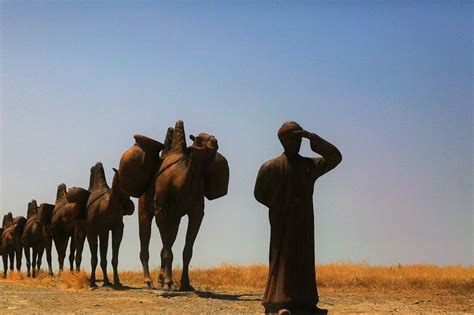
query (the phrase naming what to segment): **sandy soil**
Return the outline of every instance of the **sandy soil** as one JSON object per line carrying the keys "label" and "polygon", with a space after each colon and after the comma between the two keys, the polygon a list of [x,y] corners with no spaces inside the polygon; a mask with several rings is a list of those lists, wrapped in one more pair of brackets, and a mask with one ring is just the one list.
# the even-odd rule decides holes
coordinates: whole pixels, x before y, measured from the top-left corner
{"label": "sandy soil", "polygon": [[[212,313],[264,313],[261,304],[262,294],[258,291],[250,289],[209,290],[201,289],[193,293],[166,292],[157,290],[151,290],[135,287],[126,287],[122,290],[115,290],[111,288],[104,288],[76,290],[66,290],[54,288],[44,288],[32,287],[16,282],[5,280],[0,282],[0,314],[22,313],[146,313]],[[321,300],[320,306],[329,309],[330,313],[360,312],[379,313],[406,312],[417,313],[434,313],[441,312],[474,313],[474,301],[471,295],[455,295],[448,292],[393,292],[355,291],[345,292],[326,289],[320,289]]]}

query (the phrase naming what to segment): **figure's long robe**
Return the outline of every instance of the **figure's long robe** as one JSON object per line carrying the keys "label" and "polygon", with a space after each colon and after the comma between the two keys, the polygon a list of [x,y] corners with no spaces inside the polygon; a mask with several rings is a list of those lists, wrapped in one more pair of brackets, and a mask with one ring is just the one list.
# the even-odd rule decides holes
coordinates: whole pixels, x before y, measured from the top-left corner
{"label": "figure's long robe", "polygon": [[270,251],[270,263],[269,274],[262,304],[267,308],[272,309],[286,308],[311,309],[315,307],[318,301],[315,271],[315,258],[313,196],[314,184],[317,178],[335,167],[341,160],[340,152],[331,144],[314,134],[310,135],[310,143],[313,151],[323,156],[318,158],[308,158],[297,155],[290,157],[284,153],[280,156],[263,164],[258,174],[254,193],[257,200],[269,208],[269,217],[271,228]]}

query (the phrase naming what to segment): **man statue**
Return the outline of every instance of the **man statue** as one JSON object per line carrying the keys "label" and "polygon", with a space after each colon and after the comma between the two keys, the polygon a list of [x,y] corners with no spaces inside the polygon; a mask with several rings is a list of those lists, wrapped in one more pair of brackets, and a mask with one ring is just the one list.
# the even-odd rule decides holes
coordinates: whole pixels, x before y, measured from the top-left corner
{"label": "man statue", "polygon": [[[297,122],[289,121],[284,123],[278,131],[278,137],[284,148],[283,154],[263,164],[258,172],[254,193],[256,200],[269,208],[269,217],[271,229],[269,274],[262,304],[265,308],[265,313],[273,313],[285,311],[289,313],[319,313],[328,311],[317,307],[318,299],[315,270],[314,216],[313,209],[313,192],[316,179],[337,166],[342,160],[341,154],[335,146],[316,135],[305,130]],[[312,150],[322,156],[317,158],[309,158],[299,155],[302,138],[308,138]]]}

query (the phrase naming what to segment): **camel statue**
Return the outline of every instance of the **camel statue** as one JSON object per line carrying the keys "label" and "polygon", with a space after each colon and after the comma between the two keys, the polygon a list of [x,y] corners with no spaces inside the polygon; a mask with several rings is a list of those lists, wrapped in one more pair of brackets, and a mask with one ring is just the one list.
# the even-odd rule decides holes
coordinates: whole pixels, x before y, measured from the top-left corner
{"label": "camel statue", "polygon": [[42,203],[39,207],[36,217],[36,221],[42,228],[42,236],[43,246],[46,251],[46,255],[48,266],[48,274],[53,277],[52,264],[52,242],[51,225],[51,221],[53,210],[54,212],[55,205],[46,203]]}
{"label": "camel statue", "polygon": [[[2,223],[2,233],[9,227],[11,227],[13,223],[13,216],[11,212],[7,213],[9,214],[4,215]],[[13,271],[14,269],[14,265],[15,251],[9,251],[9,252],[6,258],[10,258],[10,270]],[[6,260],[8,263],[8,259]]]}
{"label": "camel statue", "polygon": [[188,271],[194,243],[204,215],[204,197],[210,200],[218,198],[227,194],[229,175],[229,169],[226,159],[217,152],[218,148],[217,140],[214,136],[202,133],[195,137],[191,135],[192,145],[188,148],[186,144],[184,126],[183,121],[177,121],[174,129],[169,128],[166,136],[161,158],[155,167],[154,175],[146,190],[139,199],[139,229],[141,249],[140,256],[144,272],[144,280],[149,288],[153,287],[148,265],[149,255],[149,245],[151,233],[151,223],[154,216],[161,235],[163,247],[161,251],[161,268],[158,280],[163,290],[175,290],[172,278],[172,264],[173,258],[172,247],[176,238],[181,218],[186,214],[189,220],[187,229],[185,246],[183,252],[183,268],[179,290],[184,291],[193,291],[194,289],[190,284]]}
{"label": "camel statue", "polygon": [[22,236],[23,232],[26,222],[26,217],[20,216],[13,218],[12,214],[10,211],[3,219],[0,237],[0,253],[2,256],[4,267],[4,279],[7,275],[8,263],[8,259],[10,259],[10,270],[13,271],[14,267],[14,259],[16,254],[16,268],[18,272],[21,270],[22,256]]}
{"label": "camel statue", "polygon": [[[32,201],[28,203],[27,216],[27,221],[22,236],[23,248],[26,260],[27,272],[27,277],[31,276],[36,277],[36,270],[40,271],[39,270],[41,266],[43,251],[44,253],[43,231],[43,227],[37,220],[38,208],[36,200],[33,199]],[[31,264],[30,249],[32,249],[33,264]],[[32,266],[32,275],[30,270]]]}
{"label": "camel statue", "polygon": [[[82,253],[85,240],[85,222],[86,214],[85,209],[90,192],[85,189],[77,187],[71,187],[67,192],[65,183],[58,186],[55,206],[50,217],[50,232],[56,248],[58,256],[59,270],[61,273],[63,269],[69,237],[71,239],[69,260],[70,264],[70,270],[74,272],[74,259],[76,263],[76,271],[79,271],[82,259]],[[48,239],[47,252],[51,246]]]}
{"label": "camel statue", "polygon": [[108,247],[109,231],[112,231],[112,263],[114,275],[114,286],[119,287],[121,286],[118,273],[118,261],[119,249],[122,239],[124,226],[123,221],[123,216],[133,214],[134,210],[134,205],[129,196],[125,195],[119,188],[119,176],[116,169],[111,189],[107,184],[102,163],[98,162],[91,169],[89,189],[91,193],[87,203],[87,215],[86,232],[91,254],[91,268],[90,287],[96,287],[96,277],[98,238],[100,239],[100,252],[101,260],[100,264],[103,272],[103,286],[111,286],[107,273],[107,251]]}

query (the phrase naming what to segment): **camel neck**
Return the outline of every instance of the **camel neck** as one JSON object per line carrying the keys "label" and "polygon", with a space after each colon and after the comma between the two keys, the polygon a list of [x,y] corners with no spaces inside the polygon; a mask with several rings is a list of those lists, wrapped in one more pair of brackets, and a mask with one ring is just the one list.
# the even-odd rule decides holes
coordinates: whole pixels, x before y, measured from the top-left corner
{"label": "camel neck", "polygon": [[201,173],[202,169],[202,162],[197,160],[194,158],[191,156],[189,159],[186,171],[186,182],[190,182],[189,179],[200,178],[199,174]]}
{"label": "camel neck", "polygon": [[110,193],[109,208],[109,209],[115,211],[113,212],[118,212],[120,209],[121,208],[119,202],[120,197],[119,195],[120,193],[118,185],[114,182],[112,183],[112,187],[109,192]]}

